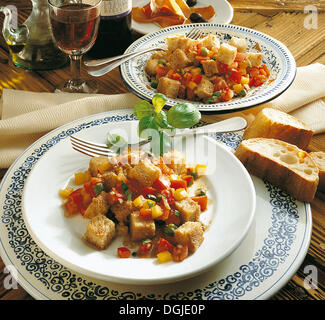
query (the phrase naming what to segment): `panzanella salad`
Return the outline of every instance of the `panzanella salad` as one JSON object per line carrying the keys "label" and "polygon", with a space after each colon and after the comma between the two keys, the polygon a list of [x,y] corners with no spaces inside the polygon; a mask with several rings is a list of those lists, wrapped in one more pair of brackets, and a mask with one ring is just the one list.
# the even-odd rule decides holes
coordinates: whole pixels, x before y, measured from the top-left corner
{"label": "panzanella salad", "polygon": [[244,97],[252,87],[257,87],[267,82],[270,76],[270,72],[266,65],[262,63],[263,54],[257,50],[253,49],[247,52],[248,46],[246,40],[238,37],[232,37],[229,42],[220,43],[220,41],[216,35],[209,34],[198,40],[194,40],[187,38],[183,35],[179,35],[166,38],[168,50],[164,52],[156,52],[149,59],[145,67],[145,71],[149,75],[151,87],[170,98],[176,98],[194,101],[200,101],[206,104],[230,101],[233,97]]}
{"label": "panzanella salad", "polygon": [[174,150],[166,153],[161,156],[155,157],[142,150],[132,151],[127,150],[119,155],[110,158],[102,156],[95,157],[90,159],[88,171],[75,173],[74,177],[76,188],[67,187],[60,191],[66,216],[70,217],[80,215],[89,220],[84,238],[91,245],[98,249],[106,249],[117,236],[123,237],[123,245],[117,249],[117,256],[121,258],[138,257],[157,257],[159,263],[167,262],[172,260],[178,262],[183,260],[190,254],[195,252],[204,240],[204,226],[200,221],[201,212],[206,211],[208,203],[207,190],[200,180],[206,169],[205,165],[199,164],[192,166],[187,165],[185,157],[182,153]]}

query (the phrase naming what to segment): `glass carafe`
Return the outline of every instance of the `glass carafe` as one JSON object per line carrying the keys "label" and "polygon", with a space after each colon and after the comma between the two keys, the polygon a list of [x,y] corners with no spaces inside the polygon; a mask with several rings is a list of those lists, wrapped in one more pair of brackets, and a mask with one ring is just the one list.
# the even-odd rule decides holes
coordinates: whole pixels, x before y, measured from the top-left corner
{"label": "glass carafe", "polygon": [[36,70],[46,70],[59,68],[67,64],[68,58],[57,46],[54,40],[49,19],[49,9],[47,0],[32,0],[32,11],[30,15],[23,24],[28,28],[28,38],[25,44],[19,52],[15,46],[15,50],[12,50],[13,48],[7,39],[6,40],[9,47],[10,54],[12,61],[16,66],[27,69]]}

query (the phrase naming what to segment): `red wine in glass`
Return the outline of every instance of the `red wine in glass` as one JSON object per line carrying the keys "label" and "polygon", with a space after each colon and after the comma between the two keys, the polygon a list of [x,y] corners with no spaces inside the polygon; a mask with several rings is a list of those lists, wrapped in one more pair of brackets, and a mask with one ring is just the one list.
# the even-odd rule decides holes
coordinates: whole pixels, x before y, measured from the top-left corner
{"label": "red wine in glass", "polygon": [[101,0],[96,1],[92,0],[68,0],[49,0],[50,20],[54,38],[59,48],[70,56],[71,73],[73,78],[56,89],[56,92],[97,93],[97,85],[95,80],[82,80],[80,73],[82,55],[88,51],[93,45],[97,36],[100,17]]}

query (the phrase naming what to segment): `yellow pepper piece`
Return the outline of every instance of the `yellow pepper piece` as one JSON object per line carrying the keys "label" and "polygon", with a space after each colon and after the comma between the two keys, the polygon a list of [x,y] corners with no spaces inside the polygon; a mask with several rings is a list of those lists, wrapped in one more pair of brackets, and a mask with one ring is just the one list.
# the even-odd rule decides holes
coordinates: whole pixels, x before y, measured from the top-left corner
{"label": "yellow pepper piece", "polygon": [[195,75],[196,74],[200,74],[201,72],[201,68],[197,67],[198,68],[194,68],[191,70],[191,74]]}
{"label": "yellow pepper piece", "polygon": [[135,199],[134,199],[133,203],[136,207],[140,207],[139,208],[143,206],[146,200],[141,194],[140,196],[139,196]]}
{"label": "yellow pepper piece", "polygon": [[242,75],[241,80],[241,84],[249,84],[249,77],[243,77]]}
{"label": "yellow pepper piece", "polygon": [[160,263],[164,263],[168,262],[172,260],[172,256],[170,252],[168,251],[164,251],[162,252],[161,252],[157,254],[158,262]]}
{"label": "yellow pepper piece", "polygon": [[233,85],[233,90],[237,93],[239,93],[244,89],[242,85],[240,84],[237,84]]}
{"label": "yellow pepper piece", "polygon": [[174,197],[176,201],[180,201],[188,197],[188,194],[184,188],[180,188],[175,190]]}
{"label": "yellow pepper piece", "polygon": [[205,165],[197,164],[195,167],[195,172],[196,172],[198,176],[202,176],[205,172],[207,168],[207,166]]}
{"label": "yellow pepper piece", "polygon": [[192,90],[194,90],[195,89],[197,85],[194,81],[190,81],[188,85],[188,88]]}
{"label": "yellow pepper piece", "polygon": [[152,218],[155,219],[159,217],[163,214],[163,210],[162,209],[159,205],[155,205],[155,206],[151,208],[152,214]]}
{"label": "yellow pepper piece", "polygon": [[64,189],[59,190],[59,195],[63,198],[65,199],[66,198],[74,191],[73,188],[69,187],[67,187]]}
{"label": "yellow pepper piece", "polygon": [[146,200],[145,198],[145,202],[143,204],[143,208],[148,209],[149,209],[155,206],[156,204],[156,202],[152,200]]}
{"label": "yellow pepper piece", "polygon": [[91,177],[90,172],[88,171],[83,172],[75,173],[75,184],[77,185],[81,185],[89,181]]}

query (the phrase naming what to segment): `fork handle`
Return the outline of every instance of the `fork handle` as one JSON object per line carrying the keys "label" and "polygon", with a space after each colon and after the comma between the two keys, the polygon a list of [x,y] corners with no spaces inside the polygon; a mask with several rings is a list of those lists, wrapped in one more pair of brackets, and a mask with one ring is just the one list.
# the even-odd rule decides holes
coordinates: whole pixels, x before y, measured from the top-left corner
{"label": "fork handle", "polygon": [[174,135],[174,137],[181,136],[187,136],[195,134],[217,133],[220,132],[224,133],[229,132],[239,131],[245,129],[247,125],[247,123],[245,119],[241,117],[233,117],[228,119],[220,121],[219,122],[203,126],[198,128],[192,129],[187,129],[183,131],[179,132]]}

